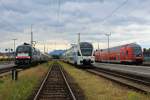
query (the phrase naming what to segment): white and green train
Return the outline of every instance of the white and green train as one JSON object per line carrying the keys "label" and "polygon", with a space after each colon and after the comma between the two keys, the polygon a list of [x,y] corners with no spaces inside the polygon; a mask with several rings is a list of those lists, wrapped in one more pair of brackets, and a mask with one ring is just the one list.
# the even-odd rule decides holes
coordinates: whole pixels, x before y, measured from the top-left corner
{"label": "white and green train", "polygon": [[69,63],[77,65],[90,65],[95,63],[95,57],[93,56],[94,52],[93,45],[91,43],[87,42],[80,42],[79,44],[73,45],[70,49],[66,50],[66,51],[63,55],[64,60]]}

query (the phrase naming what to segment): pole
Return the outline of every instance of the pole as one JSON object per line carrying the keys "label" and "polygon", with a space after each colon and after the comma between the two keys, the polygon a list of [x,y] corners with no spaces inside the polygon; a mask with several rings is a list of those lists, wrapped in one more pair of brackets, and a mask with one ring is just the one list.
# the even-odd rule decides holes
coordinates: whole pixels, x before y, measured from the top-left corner
{"label": "pole", "polygon": [[99,49],[99,42],[98,44],[98,51]]}
{"label": "pole", "polygon": [[18,78],[18,72],[16,68],[15,68],[13,69],[12,70],[12,80],[17,80]]}
{"label": "pole", "polygon": [[31,46],[33,46],[33,36],[32,27],[32,23],[31,25]]}
{"label": "pole", "polygon": [[14,42],[14,56],[15,58],[15,54],[16,44],[15,41],[18,39],[12,39]]}
{"label": "pole", "polygon": [[111,36],[111,32],[110,34],[105,34],[108,38],[108,63],[110,59],[109,55],[110,51],[109,44],[109,37]]}
{"label": "pole", "polygon": [[44,44],[44,54],[45,52],[45,42]]}
{"label": "pole", "polygon": [[47,48],[46,53],[48,53],[48,45]]}
{"label": "pole", "polygon": [[78,33],[78,45],[80,42],[80,33]]}
{"label": "pole", "polygon": [[10,58],[10,48],[8,48],[8,61]]}
{"label": "pole", "polygon": [[14,42],[14,53],[15,51],[16,45],[15,47],[16,43],[15,41],[18,39],[12,39]]}

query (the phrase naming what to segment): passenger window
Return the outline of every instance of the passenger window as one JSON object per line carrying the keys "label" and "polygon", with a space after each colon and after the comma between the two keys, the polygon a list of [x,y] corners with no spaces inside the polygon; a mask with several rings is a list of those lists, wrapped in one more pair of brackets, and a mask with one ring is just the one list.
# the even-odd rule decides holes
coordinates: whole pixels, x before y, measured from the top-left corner
{"label": "passenger window", "polygon": [[128,51],[126,51],[127,56],[128,55]]}

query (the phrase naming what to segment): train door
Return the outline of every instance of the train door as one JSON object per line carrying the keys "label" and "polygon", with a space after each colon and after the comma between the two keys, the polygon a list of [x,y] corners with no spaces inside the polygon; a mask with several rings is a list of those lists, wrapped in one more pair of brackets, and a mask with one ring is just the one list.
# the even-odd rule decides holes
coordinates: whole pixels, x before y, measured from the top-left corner
{"label": "train door", "polygon": [[121,47],[120,52],[120,62],[122,62],[122,63],[126,61],[126,48],[125,47]]}
{"label": "train door", "polygon": [[127,62],[130,62],[131,58],[131,48],[128,48],[127,46],[126,51],[126,58]]}
{"label": "train door", "polygon": [[99,61],[102,62],[102,57],[103,59],[102,54],[103,50],[101,49],[99,52]]}
{"label": "train door", "polygon": [[73,50],[74,50],[73,55],[73,61],[75,62],[72,62],[76,65],[77,64],[78,54],[77,48],[74,47]]}
{"label": "train door", "polygon": [[72,63],[76,64],[77,60],[76,52],[73,52],[73,60],[74,62]]}
{"label": "train door", "polygon": [[100,51],[98,50],[96,50],[94,54],[95,58],[95,60],[99,62],[100,60]]}

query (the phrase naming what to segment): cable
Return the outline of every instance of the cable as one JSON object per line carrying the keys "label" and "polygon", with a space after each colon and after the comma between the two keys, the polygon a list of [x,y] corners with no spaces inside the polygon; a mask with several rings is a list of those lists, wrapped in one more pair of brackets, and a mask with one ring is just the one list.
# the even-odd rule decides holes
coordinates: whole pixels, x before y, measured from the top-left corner
{"label": "cable", "polygon": [[123,3],[116,8],[108,15],[101,20],[101,22],[103,22],[108,19],[116,12],[129,1],[127,0],[125,0]]}

